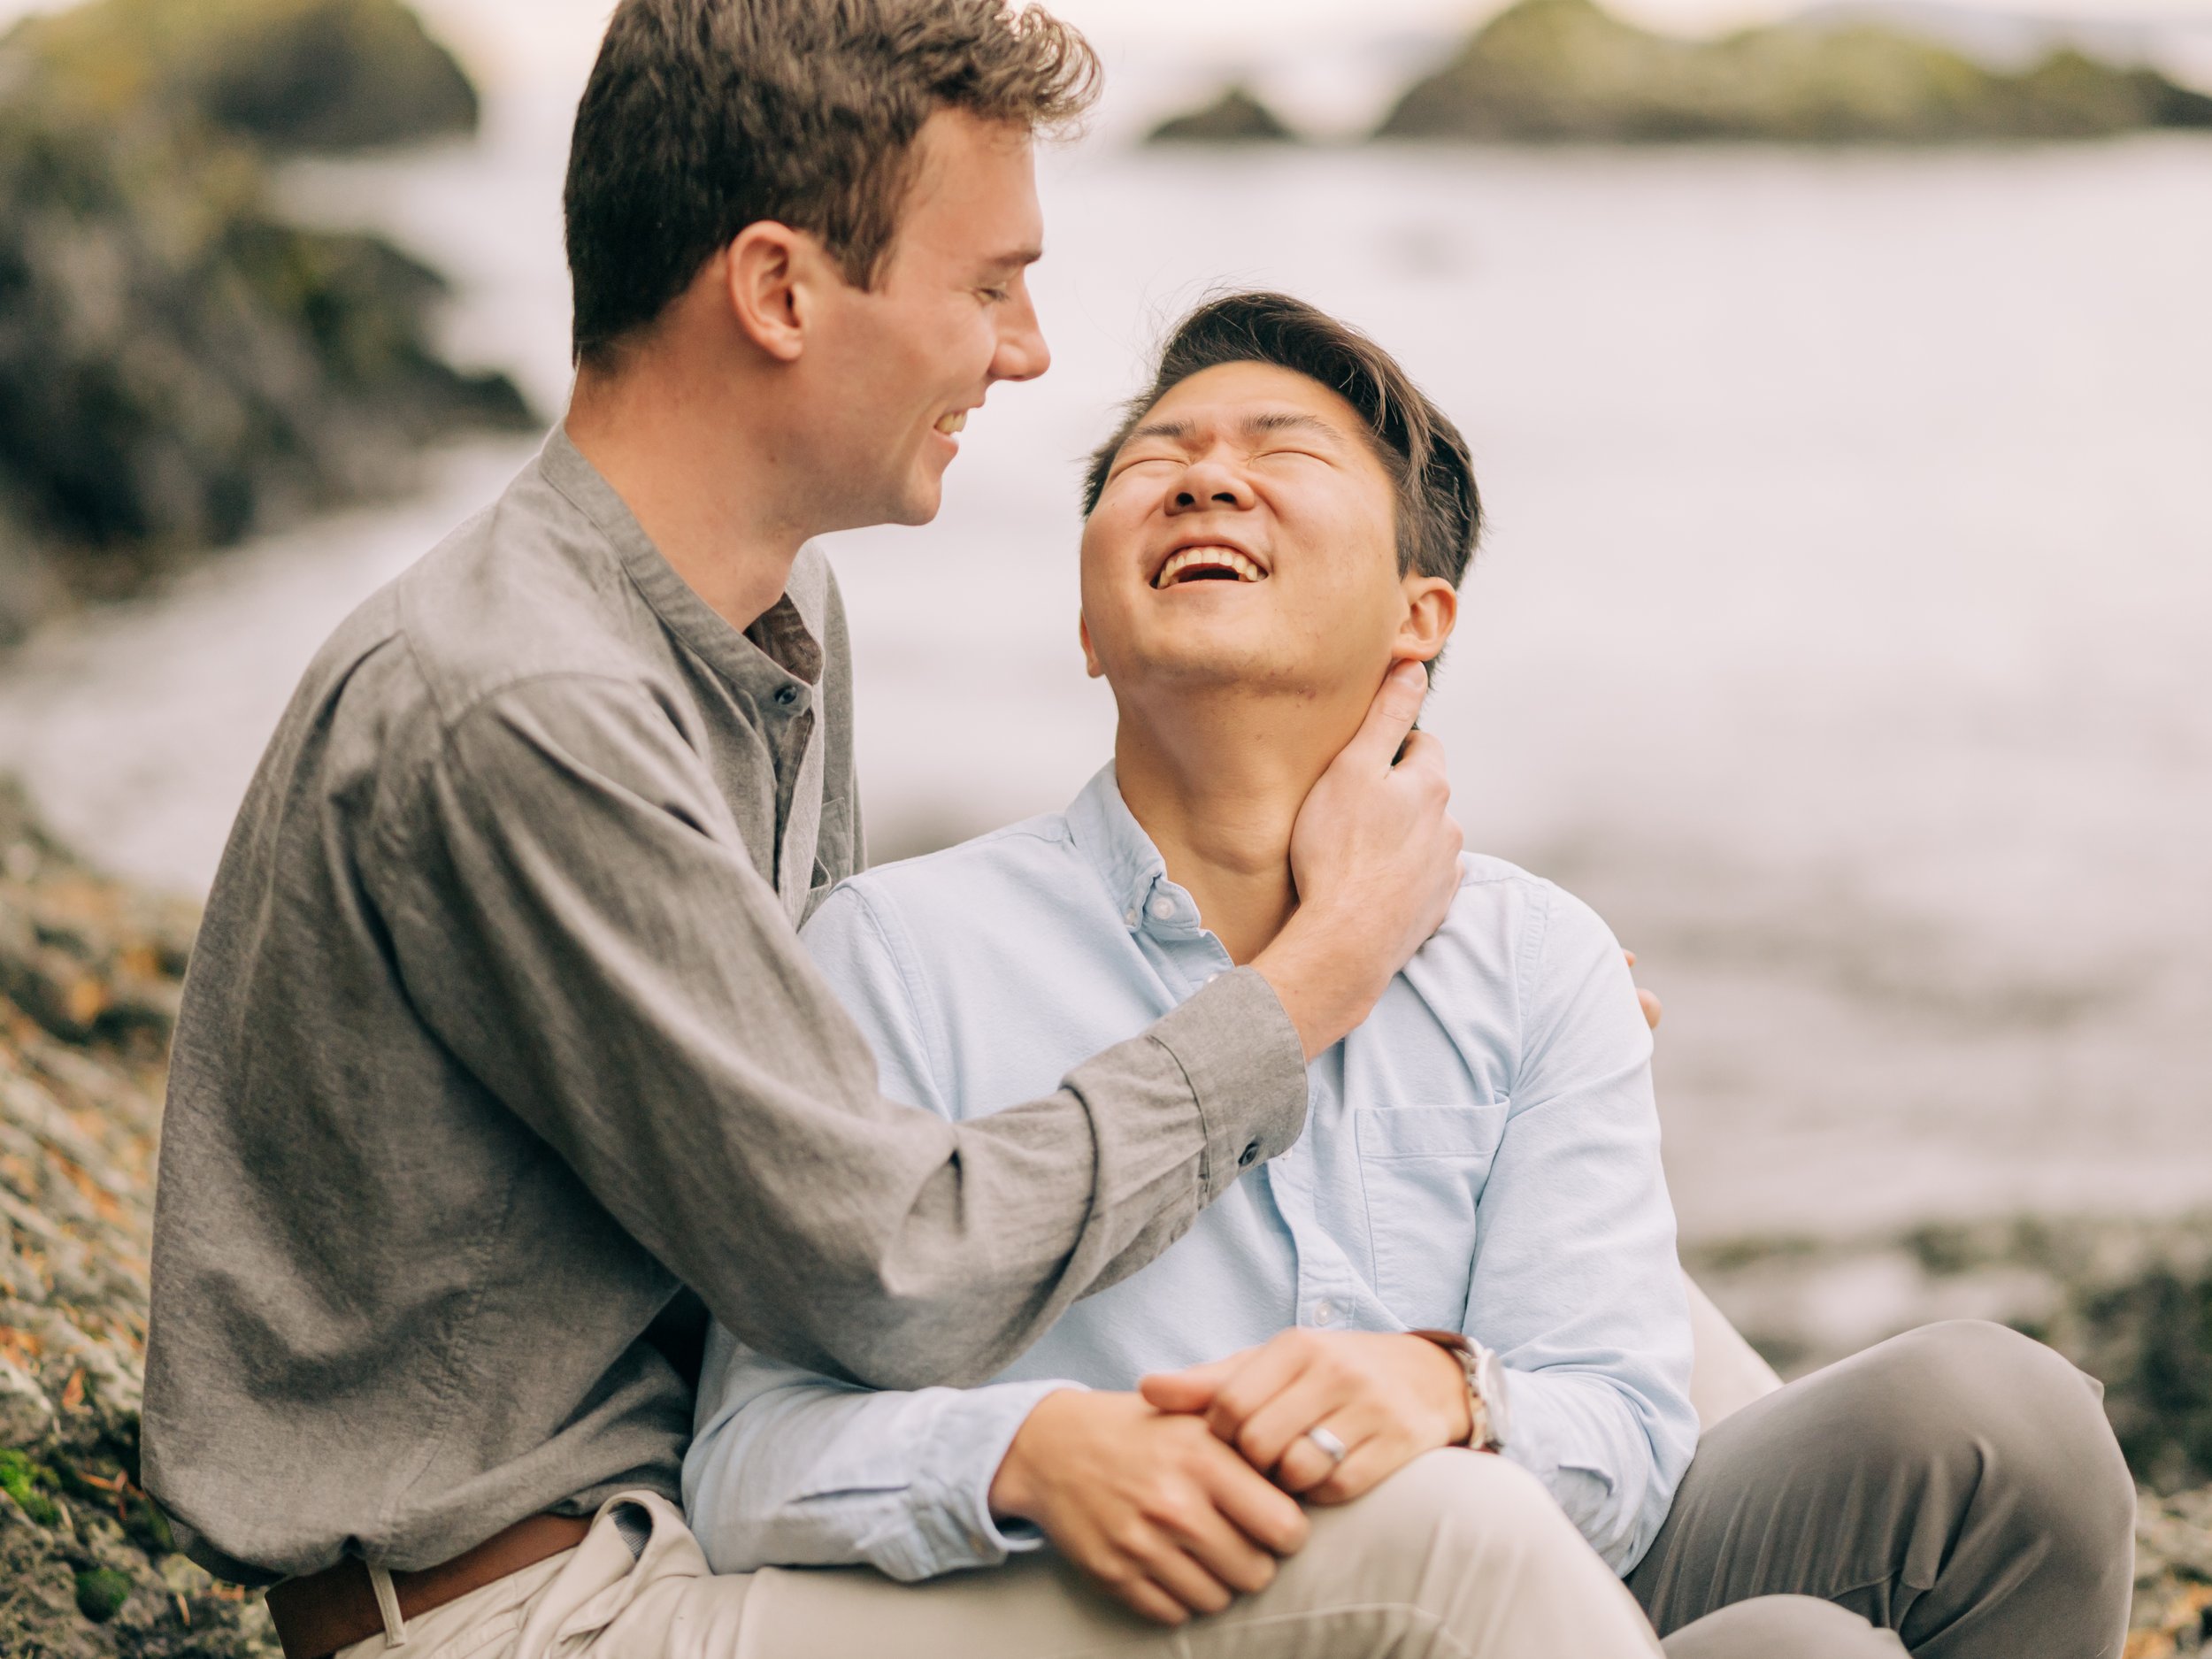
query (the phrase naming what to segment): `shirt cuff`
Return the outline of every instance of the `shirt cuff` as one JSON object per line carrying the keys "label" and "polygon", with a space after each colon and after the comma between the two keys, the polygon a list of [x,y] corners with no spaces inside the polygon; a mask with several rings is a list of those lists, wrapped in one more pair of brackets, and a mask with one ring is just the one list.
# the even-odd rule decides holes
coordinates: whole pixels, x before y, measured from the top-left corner
{"label": "shirt cuff", "polygon": [[1155,1025],[1150,1033],[1180,1065],[1198,1109],[1204,1143],[1200,1172],[1205,1200],[1210,1202],[1248,1170],[1293,1147],[1303,1132],[1308,1106],[1308,1083],[1302,1041],[1270,982],[1254,969],[1241,968],[1222,974]]}
{"label": "shirt cuff", "polygon": [[[1622,1492],[1621,1448],[1607,1443],[1607,1437],[1592,1423],[1588,1379],[1516,1371],[1509,1373],[1510,1437],[1502,1454],[1539,1479],[1596,1552],[1618,1573],[1624,1573],[1641,1552]],[[1645,1482],[1638,1479],[1630,1484],[1639,1492]]]}
{"label": "shirt cuff", "polygon": [[1010,1555],[1034,1550],[1046,1541],[1041,1530],[1023,1521],[1000,1521],[990,1513],[989,1491],[1015,1436],[1040,1400],[1060,1390],[1087,1391],[1087,1385],[1061,1379],[1015,1383],[998,1383],[965,1393],[932,1428],[933,1443],[921,1469],[923,1576],[1001,1564]]}

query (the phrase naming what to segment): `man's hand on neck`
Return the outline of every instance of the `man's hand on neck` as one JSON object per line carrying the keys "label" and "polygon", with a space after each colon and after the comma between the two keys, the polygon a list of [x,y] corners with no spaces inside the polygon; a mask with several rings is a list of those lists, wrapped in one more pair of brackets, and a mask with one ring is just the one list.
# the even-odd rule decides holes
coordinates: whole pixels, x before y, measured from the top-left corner
{"label": "man's hand on neck", "polygon": [[1326,1050],[1364,1019],[1396,973],[1441,923],[1459,887],[1463,833],[1449,812],[1449,784],[1438,740],[1413,729],[1425,695],[1425,677],[1417,664],[1401,662],[1386,678],[1363,725],[1315,785],[1296,816],[1289,856],[1300,901],[1297,912],[1251,964],[1271,981],[1300,1033],[1309,1060]]}
{"label": "man's hand on neck", "polygon": [[1284,686],[1262,680],[1194,684],[1185,679],[1154,686],[1133,677],[1116,687],[1119,713],[1115,755],[1117,780],[1125,803],[1162,855],[1170,879],[1190,893],[1206,926],[1239,965],[1250,964],[1277,941],[1299,909],[1301,889],[1293,874],[1294,830],[1314,788],[1375,710],[1374,692],[1366,683]]}
{"label": "man's hand on neck", "polygon": [[[1391,979],[1440,922],[1458,886],[1462,833],[1448,813],[1449,789],[1440,744],[1413,728],[1425,696],[1426,677],[1417,664],[1400,663],[1366,708],[1335,718],[1308,698],[1224,697],[1180,690],[1155,707],[1124,697],[1117,743],[1117,777],[1125,805],[1160,850],[1170,878],[1190,892],[1206,925],[1236,962],[1257,968],[1276,989],[1312,1058],[1361,1023]],[[1360,721],[1340,750],[1333,733]]]}

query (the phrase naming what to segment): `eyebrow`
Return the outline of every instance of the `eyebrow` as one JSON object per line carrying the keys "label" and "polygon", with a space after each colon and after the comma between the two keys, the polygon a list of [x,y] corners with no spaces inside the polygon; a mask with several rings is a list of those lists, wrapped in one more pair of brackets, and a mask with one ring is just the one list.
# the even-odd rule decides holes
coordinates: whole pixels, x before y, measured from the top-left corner
{"label": "eyebrow", "polygon": [[1317,434],[1340,442],[1343,435],[1330,423],[1314,415],[1298,411],[1279,411],[1264,412],[1247,419],[1241,425],[1247,433],[1255,434],[1289,432]]}
{"label": "eyebrow", "polygon": [[[1289,431],[1319,435],[1341,443],[1345,436],[1329,423],[1314,415],[1294,411],[1267,411],[1246,416],[1238,422],[1239,429],[1246,435],[1254,436]],[[1123,441],[1125,446],[1141,439],[1160,439],[1174,442],[1185,442],[1195,434],[1195,424],[1186,418],[1146,422],[1133,429]]]}

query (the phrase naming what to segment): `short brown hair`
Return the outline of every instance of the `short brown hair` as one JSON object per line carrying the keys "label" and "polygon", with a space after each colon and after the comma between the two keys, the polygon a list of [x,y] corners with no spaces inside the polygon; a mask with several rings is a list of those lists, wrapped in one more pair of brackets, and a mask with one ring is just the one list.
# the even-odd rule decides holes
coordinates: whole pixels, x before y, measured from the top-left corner
{"label": "short brown hair", "polygon": [[1127,405],[1117,431],[1094,453],[1086,479],[1082,511],[1087,518],[1102,493],[1114,458],[1137,423],[1179,383],[1209,368],[1248,361],[1280,366],[1305,376],[1341,396],[1363,418],[1371,446],[1395,487],[1395,535],[1399,570],[1461,582],[1479,540],[1483,516],[1469,449],[1457,426],[1420,391],[1389,352],[1363,333],[1294,297],[1278,292],[1231,293],[1202,303],[1177,324],[1161,349],[1149,388]]}
{"label": "short brown hair", "polygon": [[1029,129],[1063,127],[1079,118],[1096,97],[1100,65],[1080,34],[1035,6],[1018,10],[1005,0],[622,0],[614,12],[577,112],[565,190],[566,243],[573,291],[572,348],[579,361],[600,358],[618,342],[651,322],[747,225],[771,219],[818,236],[854,286],[871,288],[890,248],[913,169],[913,142],[930,114],[948,106]]}

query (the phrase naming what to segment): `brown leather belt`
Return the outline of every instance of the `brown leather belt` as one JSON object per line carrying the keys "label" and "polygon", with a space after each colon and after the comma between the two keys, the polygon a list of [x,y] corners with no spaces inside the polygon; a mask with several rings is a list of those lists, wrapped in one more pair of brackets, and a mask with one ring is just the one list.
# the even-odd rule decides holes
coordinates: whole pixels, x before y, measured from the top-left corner
{"label": "brown leather belt", "polygon": [[[367,1566],[350,1557],[317,1573],[285,1580],[269,1588],[265,1600],[287,1659],[326,1659],[342,1648],[385,1631],[385,1623]],[[525,1518],[452,1560],[431,1568],[390,1573],[402,1617],[414,1618],[581,1543],[591,1525],[587,1518],[540,1514]]]}

